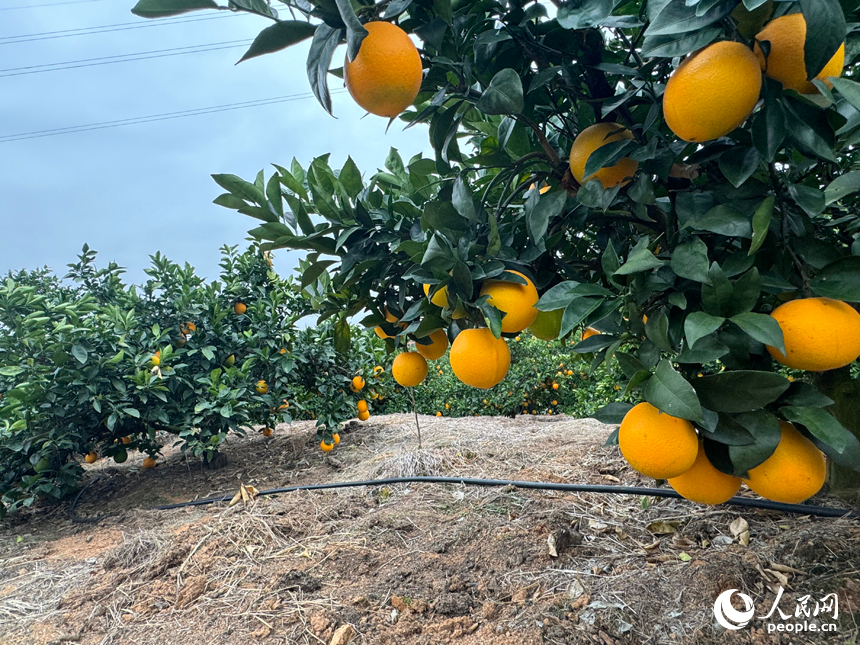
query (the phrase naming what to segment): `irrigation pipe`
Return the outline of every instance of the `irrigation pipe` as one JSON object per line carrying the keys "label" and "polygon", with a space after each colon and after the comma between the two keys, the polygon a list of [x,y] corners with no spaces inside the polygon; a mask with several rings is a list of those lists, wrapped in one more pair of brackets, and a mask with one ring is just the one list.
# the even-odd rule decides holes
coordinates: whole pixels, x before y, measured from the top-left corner
{"label": "irrigation pipe", "polygon": [[[455,477],[425,476],[415,476],[319,484],[299,485],[259,491],[258,496],[283,494],[303,490],[321,490],[368,486],[379,486],[402,483],[422,483],[455,484],[472,486],[499,487],[511,486],[522,489],[638,495],[683,499],[678,493],[671,489],[606,485],[570,484]],[[857,510],[841,508],[831,508],[801,504],[789,504],[735,496],[725,504],[744,507],[771,510],[824,517],[846,517],[860,520],[860,514]],[[198,506],[231,501],[233,494],[153,507],[146,510],[170,510],[192,506]]]}

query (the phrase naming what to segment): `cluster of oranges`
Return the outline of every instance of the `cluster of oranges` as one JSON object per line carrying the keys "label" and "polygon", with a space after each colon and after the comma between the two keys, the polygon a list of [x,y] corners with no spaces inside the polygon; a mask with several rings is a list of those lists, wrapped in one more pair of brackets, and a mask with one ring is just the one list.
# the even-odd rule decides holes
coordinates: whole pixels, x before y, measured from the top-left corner
{"label": "cluster of oranges", "polygon": [[[622,453],[633,468],[647,476],[668,480],[671,486],[684,497],[702,503],[715,504],[727,501],[739,490],[742,480],[717,470],[708,459],[691,422],[662,413],[649,403],[640,403],[628,412],[619,429],[619,445]],[[838,369],[860,358],[860,313],[845,302],[819,297],[790,301],[776,308],[771,314],[783,331],[785,351],[769,346],[768,350],[775,360],[790,368],[814,372]],[[825,481],[825,458],[822,452],[791,423],[780,419],[780,441],[772,455],[749,472],[745,481],[748,487],[763,497],[778,502],[799,503],[817,493]]]}
{"label": "cluster of oranges", "polygon": [[[670,77],[663,96],[663,110],[667,125],[681,139],[691,142],[706,142],[726,135],[744,123],[753,111],[759,99],[762,83],[762,73],[782,83],[784,88],[805,95],[816,95],[820,92],[812,81],[807,80],[805,58],[806,20],[800,12],[773,19],[756,36],[753,50],[739,42],[725,41],[714,43],[698,51],[683,61]],[[571,173],[580,184],[597,178],[605,189],[629,182],[638,167],[638,162],[626,157],[609,167],[602,168],[586,177],[584,172],[588,158],[596,149],[613,142],[633,139],[633,134],[621,124],[605,122],[585,128],[576,138],[571,149],[569,161]],[[841,74],[845,57],[844,42],[814,80],[821,81],[830,87],[829,77],[837,77]],[[760,44],[767,42],[767,54]]]}

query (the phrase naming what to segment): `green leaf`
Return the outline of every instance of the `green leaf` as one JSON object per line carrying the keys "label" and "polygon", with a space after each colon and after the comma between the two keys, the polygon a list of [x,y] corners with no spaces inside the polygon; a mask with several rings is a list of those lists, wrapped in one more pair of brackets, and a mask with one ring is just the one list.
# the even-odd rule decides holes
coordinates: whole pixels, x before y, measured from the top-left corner
{"label": "green leaf", "polygon": [[703,215],[693,216],[684,226],[732,237],[740,237],[749,238],[752,234],[750,222],[746,217],[728,205],[717,205]]}
{"label": "green leaf", "polygon": [[349,62],[354,61],[359,52],[361,44],[368,33],[358,18],[350,0],[335,0],[341,18],[346,27],[347,35],[347,55]]}
{"label": "green leaf", "polygon": [[846,100],[856,109],[860,112],[860,83],[848,79],[835,77],[831,79],[832,84]]}
{"label": "green leaf", "polygon": [[279,51],[311,37],[315,31],[316,27],[308,22],[302,21],[289,20],[278,22],[262,30],[256,37],[249,48],[238,62],[240,63],[251,58]]}
{"label": "green leaf", "polygon": [[669,323],[667,315],[661,311],[659,313],[649,316],[645,326],[646,337],[658,347],[663,350],[669,352],[674,350],[668,339],[668,329]]}
{"label": "green leaf", "polygon": [[357,166],[350,156],[349,156],[339,174],[338,178],[351,199],[356,199],[363,188],[363,184],[361,174]]}
{"label": "green leaf", "polygon": [[811,434],[830,446],[839,453],[843,452],[847,444],[846,437],[847,430],[830,413],[823,409],[815,407],[805,407],[787,406],[780,408],[780,413],[787,421],[805,426]]}
{"label": "green leaf", "polygon": [[810,286],[813,292],[817,295],[831,298],[848,302],[860,302],[860,256],[849,256],[840,259],[824,267],[811,282]]}
{"label": "green leaf", "polygon": [[260,188],[253,184],[243,180],[238,176],[230,174],[215,174],[211,176],[217,184],[234,195],[244,200],[252,202],[259,206],[264,205],[266,201],[264,193]]}
{"label": "green leaf", "polygon": [[472,221],[476,221],[476,213],[472,194],[468,186],[460,175],[458,176],[454,183],[452,196],[451,200],[456,211],[467,220]]}
{"label": "green leaf", "polygon": [[615,353],[615,357],[620,367],[626,378],[630,379],[638,372],[645,370],[645,368],[641,361],[637,358],[628,353],[619,351]]}
{"label": "green leaf", "polygon": [[187,12],[204,9],[219,9],[218,5],[212,0],[139,0],[131,11],[134,14],[146,18],[156,18],[177,15]]}
{"label": "green leaf", "polygon": [[489,115],[520,114],[524,108],[523,88],[520,76],[514,69],[506,68],[496,73],[490,83],[477,102],[475,107],[485,114]]}
{"label": "green leaf", "polygon": [[316,28],[306,62],[307,72],[313,94],[328,113],[332,114],[331,98],[327,82],[328,72],[334,52],[341,40],[343,31],[332,27],[325,23],[320,23]]}
{"label": "green leaf", "polygon": [[730,313],[737,314],[748,312],[753,310],[757,303],[761,293],[761,279],[757,268],[753,267],[733,284],[732,291],[732,299],[730,305]]}
{"label": "green leaf", "polygon": [[589,416],[605,424],[612,424],[616,425],[621,423],[623,419],[632,408],[632,404],[623,402],[613,402],[599,409]]}
{"label": "green leaf", "polygon": [[734,475],[739,476],[747,476],[748,471],[764,462],[776,450],[781,438],[781,433],[778,419],[772,414],[763,410],[734,415],[733,419],[752,434],[754,442],[750,444],[729,446],[728,453],[734,468]]}
{"label": "green leaf", "polygon": [[822,124],[809,121],[801,117],[797,110],[806,107],[799,103],[792,104],[786,99],[784,112],[786,119],[787,133],[802,151],[806,153],[834,163],[838,163],[832,145],[828,138],[832,138],[832,132],[826,132]]}
{"label": "green leaf", "polygon": [[74,344],[71,349],[71,353],[77,361],[83,365],[87,363],[88,357],[88,352],[86,348],[80,344]]}
{"label": "green leaf", "polygon": [[702,284],[701,291],[703,309],[708,313],[715,316],[724,316],[733,314],[733,305],[734,289],[732,285],[717,262],[713,262],[709,271],[710,284]]}
{"label": "green leaf", "polygon": [[659,362],[652,377],[648,380],[643,389],[643,398],[662,411],[672,416],[694,421],[700,421],[703,415],[702,408],[696,393],[690,383],[673,368],[670,362],[664,359]]}
{"label": "green leaf", "polygon": [[748,255],[752,255],[757,252],[765,240],[770,226],[775,199],[775,195],[768,195],[757,208],[753,216],[752,225],[753,232],[751,246]]}
{"label": "green leaf", "polygon": [[552,287],[544,293],[536,304],[536,308],[541,311],[552,311],[567,307],[575,298],[579,297],[575,290],[581,284],[574,281],[565,281]]}
{"label": "green leaf", "polygon": [[697,341],[696,346],[692,348],[688,347],[683,350],[674,360],[679,363],[698,364],[705,364],[719,359],[729,353],[730,348],[717,340],[714,336],[706,336]]}
{"label": "green leaf", "polygon": [[336,321],[334,327],[334,343],[335,351],[341,354],[345,353],[349,350],[351,342],[351,332],[349,323],[347,317],[343,316]]}
{"label": "green leaf", "polygon": [[782,375],[769,372],[739,370],[730,371],[695,379],[693,384],[703,405],[709,409],[719,412],[733,413],[748,412],[758,410],[775,401],[789,388],[790,382]]}
{"label": "green leaf", "polygon": [[[590,178],[599,170],[605,167],[610,167],[616,164],[623,158],[628,156],[634,150],[640,146],[635,140],[627,139],[626,140],[616,141],[604,144],[597,148],[588,156],[583,173],[586,181]],[[615,131],[606,134],[609,136]]]}
{"label": "green leaf", "polygon": [[13,377],[19,375],[25,371],[23,368],[15,366],[9,366],[0,368],[0,376]]}
{"label": "green leaf", "polygon": [[834,401],[809,384],[799,381],[791,382],[790,388],[781,399],[779,403],[785,403],[793,406],[804,407],[827,407],[834,404]]}
{"label": "green leaf", "polygon": [[566,203],[567,195],[566,190],[548,191],[543,195],[538,195],[536,202],[526,201],[525,213],[528,232],[533,241],[537,245],[542,241],[546,233],[549,222],[554,218],[560,215]]}
{"label": "green leaf", "polygon": [[741,313],[730,318],[730,321],[734,323],[755,340],[764,344],[775,347],[785,354],[785,350],[782,330],[778,323],[772,316],[758,313]]}
{"label": "green leaf", "polygon": [[659,259],[647,248],[636,248],[631,252],[626,261],[615,273],[614,276],[633,274],[658,268],[663,266],[665,262]]}
{"label": "green leaf", "polygon": [[722,30],[716,26],[690,32],[683,32],[676,34],[660,36],[647,36],[642,44],[641,57],[653,57],[670,58],[684,56],[708,45],[721,36]]}
{"label": "green leaf", "polygon": [[765,77],[765,99],[763,108],[754,119],[752,126],[752,139],[756,148],[766,162],[772,163],[787,134],[785,111],[779,99],[782,91],[780,82]]}
{"label": "green leaf", "polygon": [[437,234],[431,237],[421,262],[421,266],[432,270],[433,268],[446,272],[452,268],[454,263],[454,255],[449,245]]}
{"label": "green leaf", "polygon": [[843,436],[845,443],[845,447],[841,452],[836,450],[830,445],[822,441],[814,435],[810,437],[812,441],[828,458],[833,463],[856,472],[860,472],[860,440],[849,431],[843,428]]}
{"label": "green leaf", "polygon": [[303,289],[314,282],[326,269],[337,261],[332,260],[325,260],[327,261],[322,261],[311,263],[302,275],[301,282],[301,288]]}
{"label": "green leaf", "polygon": [[850,171],[833,180],[824,190],[825,198],[825,204],[829,205],[843,198],[856,192],[860,191],[860,171]]}
{"label": "green leaf", "polygon": [[804,58],[808,81],[818,75],[844,42],[846,34],[846,22],[843,10],[838,0],[799,0],[801,10],[807,25],[804,49]]}
{"label": "green leaf", "polygon": [[585,29],[598,26],[613,13],[613,0],[596,0],[584,1],[580,0],[563,3],[558,10],[557,17],[558,23],[562,28],[572,30]]}
{"label": "green leaf", "polygon": [[584,298],[578,298],[570,302],[565,309],[559,334],[560,339],[565,336],[584,320],[589,315],[598,308],[603,301],[599,298],[582,297]]}
{"label": "green leaf", "polygon": [[708,430],[707,437],[712,440],[727,445],[743,446],[752,444],[754,440],[752,433],[730,416],[724,413],[718,415],[718,421],[714,430]]}
{"label": "green leaf", "polygon": [[484,317],[486,323],[495,338],[499,338],[501,334],[502,314],[497,308],[487,302],[487,298],[483,297],[478,301],[478,305]]}
{"label": "green leaf", "polygon": [[719,166],[725,177],[736,187],[740,187],[757,169],[761,160],[759,152],[754,147],[740,146],[735,146],[720,156]]}
{"label": "green leaf", "polygon": [[723,1],[714,6],[702,15],[697,15],[696,6],[689,6],[678,0],[668,2],[648,27],[647,36],[669,35],[696,31],[708,26],[728,16],[734,9],[736,3]]}
{"label": "green leaf", "polygon": [[708,247],[699,237],[694,237],[676,246],[671,259],[671,267],[675,274],[681,277],[701,283],[710,284],[709,270]]}

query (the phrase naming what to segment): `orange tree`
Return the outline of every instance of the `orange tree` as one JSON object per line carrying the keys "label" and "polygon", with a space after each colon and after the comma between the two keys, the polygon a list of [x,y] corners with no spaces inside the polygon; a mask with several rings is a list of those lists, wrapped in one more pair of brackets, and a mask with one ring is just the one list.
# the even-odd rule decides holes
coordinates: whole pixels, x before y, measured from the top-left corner
{"label": "orange tree", "polygon": [[[783,419],[829,456],[836,484],[858,484],[852,470],[860,463],[858,384],[849,367],[860,352],[857,311],[826,314],[832,301],[860,302],[860,219],[857,214],[860,173],[853,170],[860,123],[860,84],[850,79],[856,71],[858,0],[633,0],[586,0],[563,2],[443,0],[284,0],[275,3],[258,0],[140,0],[133,12],[150,18],[203,8],[248,11],[271,20],[242,59],[267,54],[312,37],[307,64],[311,89],[330,112],[329,76],[343,77],[355,101],[373,113],[427,127],[434,155],[404,158],[393,149],[381,170],[365,178],[350,158],[340,170],[331,169],[327,156],[274,169],[267,183],[220,174],[214,179],[229,192],[215,201],[261,221],[250,233],[267,249],[290,248],[308,251],[303,284],[328,276],[329,294],[321,305],[322,318],[335,317],[345,338],[348,320],[358,314],[394,347],[445,328],[466,380],[492,385],[507,367],[507,350],[471,328],[504,337],[505,319],[529,322],[535,289],[538,310],[560,312],[560,337],[585,324],[600,330],[571,349],[591,358],[593,367],[615,360],[626,377],[625,389],[687,424],[712,464],[725,473],[744,477],[776,453]],[[820,350],[829,354],[807,377],[791,381],[774,357],[787,364]],[[400,33],[364,24],[390,22],[420,41],[421,85],[413,85],[415,57]],[[806,303],[791,313],[792,331],[769,313],[786,301]],[[619,422],[631,406],[617,403],[603,413]],[[333,59],[337,45],[347,42],[345,68]],[[477,347],[493,352],[492,365],[483,365]],[[521,287],[521,295],[498,286],[501,281]],[[646,452],[662,444],[639,440]]]}
{"label": "orange tree", "polygon": [[[308,351],[297,342],[295,320],[309,310],[309,303],[289,281],[281,281],[255,246],[243,254],[226,246],[223,250],[221,281],[204,282],[189,265],[181,266],[156,253],[147,272],[149,279],[139,287],[124,285],[121,268],[113,263],[102,269],[95,268],[96,253],[85,246],[78,262],[71,265],[65,283],[45,270],[11,273],[0,287],[0,514],[42,498],[59,498],[76,487],[81,468],[76,457],[92,453],[122,463],[133,448],[156,458],[169,434],[184,453],[210,461],[229,432],[244,434],[249,426],[289,421],[293,410],[283,404],[307,385],[296,381]],[[244,314],[237,314],[236,303],[245,304]],[[262,379],[267,388],[256,387]]]}

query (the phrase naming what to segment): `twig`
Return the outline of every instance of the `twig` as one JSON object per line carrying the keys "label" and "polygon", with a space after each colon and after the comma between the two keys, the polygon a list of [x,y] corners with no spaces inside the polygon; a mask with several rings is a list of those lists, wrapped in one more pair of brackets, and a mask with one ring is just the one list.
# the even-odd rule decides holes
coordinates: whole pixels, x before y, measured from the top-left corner
{"label": "twig", "polygon": [[119,516],[118,512],[106,514],[102,514],[92,518],[82,518],[77,515],[75,511],[75,508],[82,494],[91,486],[101,479],[101,475],[95,477],[92,481],[82,488],[71,503],[68,509],[68,516],[71,521],[77,523],[97,523],[102,520],[114,516]]}
{"label": "twig", "polygon": [[417,412],[417,407],[416,405],[412,388],[410,387],[408,390],[412,405],[416,426],[418,438],[418,449],[421,450],[422,448],[422,441],[421,437],[419,420]]}

